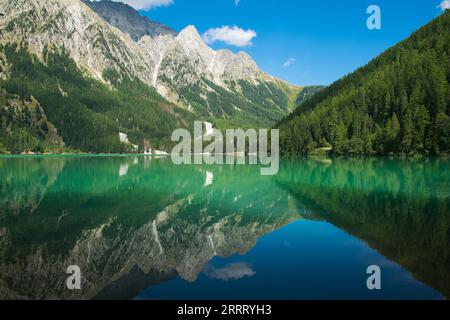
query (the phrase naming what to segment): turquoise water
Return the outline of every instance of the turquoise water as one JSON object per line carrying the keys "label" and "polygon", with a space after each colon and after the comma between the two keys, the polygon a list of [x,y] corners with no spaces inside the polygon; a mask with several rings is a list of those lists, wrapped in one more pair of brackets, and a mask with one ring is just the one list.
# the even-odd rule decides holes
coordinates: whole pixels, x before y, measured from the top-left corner
{"label": "turquoise water", "polygon": [[[450,296],[450,161],[441,159],[407,160],[379,158],[353,159],[332,159],[310,158],[282,161],[278,176],[263,177],[256,166],[174,166],[168,158],[142,157],[88,157],[67,156],[63,157],[0,157],[0,297],[5,299],[20,298],[43,299],[321,299],[440,299]],[[82,275],[81,290],[68,290],[66,268],[71,265],[79,265]],[[381,269],[381,290],[368,290],[366,268],[377,264]]]}

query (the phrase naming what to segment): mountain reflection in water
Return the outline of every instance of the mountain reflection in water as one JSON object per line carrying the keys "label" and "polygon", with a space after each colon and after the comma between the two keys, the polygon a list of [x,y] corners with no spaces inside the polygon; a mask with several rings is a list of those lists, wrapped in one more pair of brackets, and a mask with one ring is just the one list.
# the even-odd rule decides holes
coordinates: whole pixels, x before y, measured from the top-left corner
{"label": "mountain reflection in water", "polygon": [[[244,256],[251,252],[261,238],[296,221],[307,220],[328,222],[363,241],[382,255],[411,272],[415,279],[449,296],[450,187],[449,160],[334,159],[299,159],[282,162],[279,174],[273,177],[264,177],[257,166],[175,166],[166,158],[136,157],[18,157],[0,159],[0,298],[53,299],[81,299],[134,298],[143,290],[177,279],[194,284],[202,274],[211,281],[239,281],[252,278],[257,272],[249,264],[237,261],[219,267],[209,262],[216,257]],[[66,288],[66,268],[71,265],[79,265],[83,278],[81,291],[71,291]],[[308,257],[301,263],[314,273],[314,265],[308,266]]]}

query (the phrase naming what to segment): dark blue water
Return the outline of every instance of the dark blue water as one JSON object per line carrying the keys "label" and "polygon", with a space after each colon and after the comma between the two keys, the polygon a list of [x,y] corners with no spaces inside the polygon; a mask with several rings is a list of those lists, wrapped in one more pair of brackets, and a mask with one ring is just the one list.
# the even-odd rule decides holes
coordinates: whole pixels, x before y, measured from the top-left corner
{"label": "dark blue water", "polygon": [[[308,299],[444,299],[441,293],[414,279],[409,272],[394,262],[390,261],[358,239],[325,222],[303,221],[295,222],[281,229],[261,238],[256,247],[244,255],[235,255],[226,259],[217,257],[212,260],[196,281],[192,283],[178,278],[144,290],[135,298],[156,300],[163,299]],[[369,265],[377,265],[381,267],[381,290],[368,290],[366,283],[369,276],[366,272]]]}

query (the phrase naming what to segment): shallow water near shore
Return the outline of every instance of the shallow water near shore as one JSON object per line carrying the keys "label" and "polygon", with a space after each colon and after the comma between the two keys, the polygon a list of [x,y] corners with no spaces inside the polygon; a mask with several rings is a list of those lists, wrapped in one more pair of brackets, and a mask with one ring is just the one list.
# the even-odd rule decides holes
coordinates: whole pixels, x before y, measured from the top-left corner
{"label": "shallow water near shore", "polygon": [[[444,299],[450,295],[450,161],[443,159],[406,160],[382,158],[304,158],[281,161],[278,176],[261,176],[259,166],[218,166],[172,165],[170,158],[123,156],[98,157],[84,156],[19,156],[0,158],[0,298],[59,299],[390,299]],[[79,265],[82,276],[81,291],[66,288],[67,266]],[[381,290],[367,290],[367,270],[371,264],[381,267]]]}

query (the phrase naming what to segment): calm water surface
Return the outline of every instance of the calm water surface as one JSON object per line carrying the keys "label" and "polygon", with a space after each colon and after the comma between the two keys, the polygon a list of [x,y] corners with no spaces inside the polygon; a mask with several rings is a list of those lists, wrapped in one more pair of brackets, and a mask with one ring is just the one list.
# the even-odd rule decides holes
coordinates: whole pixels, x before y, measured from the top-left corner
{"label": "calm water surface", "polygon": [[[0,159],[0,298],[58,299],[293,299],[441,299],[450,297],[450,161],[441,159],[405,160],[378,158],[356,159],[327,159],[311,158],[283,161],[278,176],[262,177],[257,166],[174,166],[169,159],[145,157],[17,157]],[[66,288],[66,268],[71,265],[79,265],[83,278],[81,291],[71,291]],[[382,271],[382,291],[369,291],[366,286],[368,265],[379,265]]]}

